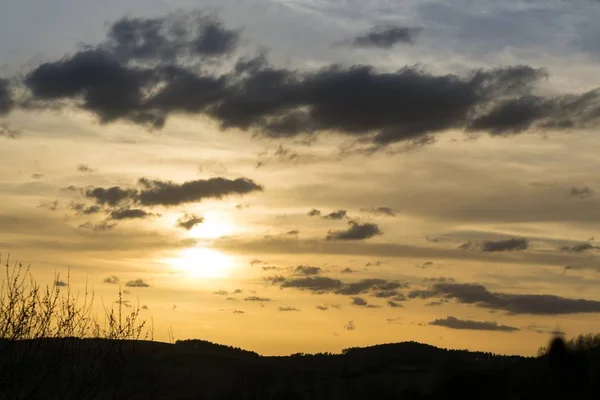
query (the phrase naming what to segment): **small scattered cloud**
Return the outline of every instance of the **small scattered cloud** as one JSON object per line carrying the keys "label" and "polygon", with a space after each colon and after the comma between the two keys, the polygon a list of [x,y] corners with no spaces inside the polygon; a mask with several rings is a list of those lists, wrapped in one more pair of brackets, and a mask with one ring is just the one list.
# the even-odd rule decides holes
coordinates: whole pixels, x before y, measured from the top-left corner
{"label": "small scattered cloud", "polygon": [[145,288],[151,287],[150,286],[150,285],[142,280],[143,279],[136,279],[138,280],[128,281],[125,285],[126,287]]}
{"label": "small scattered cloud", "polygon": [[68,207],[72,210],[74,210],[77,215],[91,215],[99,213],[102,211],[102,207],[101,207],[97,205],[93,205],[89,206],[83,203],[75,202],[71,201],[73,202],[70,202]]}
{"label": "small scattered cloud", "polygon": [[461,330],[477,330],[490,331],[513,332],[521,330],[515,327],[504,325],[499,325],[498,323],[491,321],[485,321],[485,322],[469,320],[461,320],[451,316],[444,319],[439,319],[429,322],[429,325],[446,327],[447,328]]}
{"label": "small scattered cloud", "polygon": [[325,311],[329,309],[329,307],[325,305],[319,305],[315,307],[319,310]]}
{"label": "small scattered cloud", "polygon": [[235,310],[234,309],[233,314],[245,314],[245,311],[241,310]]}
{"label": "small scattered cloud", "polygon": [[441,301],[433,301],[425,304],[425,306],[429,307],[433,307],[440,306],[444,303]]}
{"label": "small scattered cloud", "polygon": [[356,272],[356,271],[348,267],[345,268],[340,271],[343,274],[351,274]]}
{"label": "small scattered cloud", "polygon": [[43,203],[39,205],[38,204],[38,208],[43,208],[47,209],[51,211],[56,211],[59,207],[60,203],[56,200],[48,203]]}
{"label": "small scattered cloud", "polygon": [[335,220],[341,220],[347,217],[347,211],[342,209],[335,211],[323,216],[322,218],[324,219]]}
{"label": "small scattered cloud", "polygon": [[570,197],[581,199],[584,199],[590,197],[594,194],[594,190],[589,187],[585,186],[586,187],[579,187],[581,188],[573,187],[571,188],[570,193]]}
{"label": "small scattered cloud", "polygon": [[198,225],[204,222],[204,218],[198,215],[185,213],[185,214],[180,217],[177,221],[176,226],[183,229],[188,230],[190,230],[197,225]]}
{"label": "small scattered cloud", "polygon": [[80,164],[77,166],[77,170],[80,172],[87,173],[91,173],[97,171],[89,166],[90,165],[84,164]]}
{"label": "small scattered cloud", "polygon": [[582,253],[598,249],[600,248],[589,243],[580,243],[582,244],[578,244],[570,246],[565,246],[561,247],[561,251],[565,252],[576,253]]}
{"label": "small scattered cloud", "polygon": [[487,241],[483,242],[481,247],[482,251],[487,252],[517,251],[526,250],[529,246],[528,241],[524,238],[511,238],[511,239],[496,241]]}
{"label": "small scattered cloud", "polygon": [[157,215],[146,211],[142,209],[118,209],[111,211],[110,215],[110,219],[115,220],[143,219],[156,216]]}
{"label": "small scattered cloud", "polygon": [[40,173],[35,173],[31,175],[32,179],[36,179],[36,180],[40,179],[44,177],[44,174]]}
{"label": "small scattered cloud", "polygon": [[348,331],[354,331],[356,328],[355,323],[353,321],[349,321],[345,324],[344,325],[344,329]]}
{"label": "small scattered cloud", "polygon": [[382,235],[383,233],[377,224],[371,223],[362,223],[354,221],[349,221],[349,225],[350,227],[346,230],[329,231],[326,240],[363,240],[367,239],[372,238],[378,235]]}
{"label": "small scattered cloud", "polygon": [[313,209],[308,212],[308,214],[309,216],[314,217],[321,216],[321,211],[317,209]]}
{"label": "small scattered cloud", "polygon": [[113,228],[117,226],[117,224],[115,223],[110,223],[106,221],[105,221],[97,223],[87,222],[78,226],[81,229],[85,229],[92,230],[98,232],[104,232],[112,230]]}
{"label": "small scattered cloud", "polygon": [[118,284],[120,281],[118,277],[116,276],[109,276],[103,280],[103,283],[110,284]]}
{"label": "small scattered cloud", "polygon": [[143,310],[148,310],[149,309],[146,305],[142,305],[140,309]]}
{"label": "small scattered cloud", "polygon": [[403,306],[403,305],[396,302],[392,300],[390,300],[387,302],[388,306],[389,306],[393,308],[402,308]]}
{"label": "small scattered cloud", "polygon": [[298,231],[300,230],[295,229],[290,231],[289,231],[284,234],[286,236],[298,236],[300,232]]}
{"label": "small scattered cloud", "polygon": [[60,280],[56,280],[55,283],[56,287],[65,287],[69,285],[65,282]]}
{"label": "small scattered cloud", "polygon": [[279,307],[279,311],[282,312],[296,312],[300,311],[300,310],[294,307]]}
{"label": "small scattered cloud", "polygon": [[418,27],[394,26],[375,26],[365,33],[356,37],[349,42],[355,47],[372,47],[384,49],[389,49],[398,44],[413,44],[416,38],[423,29]]}
{"label": "small scattered cloud", "polygon": [[317,275],[321,273],[321,268],[319,267],[315,267],[309,266],[299,265],[294,270],[296,274],[307,275]]}
{"label": "small scattered cloud", "polygon": [[226,296],[230,294],[227,291],[223,290],[218,290],[220,291],[215,291],[213,294],[221,296]]}
{"label": "small scattered cloud", "polygon": [[370,308],[380,308],[380,306],[376,305],[369,304],[366,300],[361,297],[353,297],[352,300],[352,304],[356,306]]}
{"label": "small scattered cloud", "polygon": [[249,296],[244,299],[244,301],[253,302],[271,302],[272,300],[273,299],[254,296]]}
{"label": "small scattered cloud", "polygon": [[388,207],[376,207],[372,208],[365,208],[361,209],[361,212],[384,216],[395,217],[396,215],[395,211],[392,209]]}

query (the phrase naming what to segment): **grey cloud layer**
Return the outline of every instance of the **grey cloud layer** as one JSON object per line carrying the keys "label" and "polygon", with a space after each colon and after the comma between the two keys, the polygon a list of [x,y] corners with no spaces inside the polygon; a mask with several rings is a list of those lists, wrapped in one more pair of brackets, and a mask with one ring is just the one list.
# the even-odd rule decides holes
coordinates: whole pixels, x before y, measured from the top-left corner
{"label": "grey cloud layer", "polygon": [[[67,100],[74,101],[83,109],[94,113],[104,122],[126,120],[156,128],[162,127],[171,113],[207,115],[218,121],[223,129],[236,128],[258,132],[271,137],[286,138],[305,133],[333,131],[356,138],[363,138],[376,146],[405,141],[428,142],[430,135],[453,129],[487,132],[494,135],[514,134],[533,128],[563,130],[597,125],[600,107],[600,92],[593,90],[582,94],[545,97],[535,94],[538,82],[547,76],[545,70],[522,66],[473,71],[462,76],[450,74],[435,75],[416,67],[405,67],[390,73],[382,73],[367,65],[342,66],[334,65],[311,71],[282,69],[270,65],[264,57],[239,59],[234,68],[219,75],[197,66],[207,56],[230,54],[237,41],[237,33],[223,28],[219,22],[204,18],[191,29],[189,19],[172,17],[164,19],[128,19],[117,22],[111,28],[106,42],[57,61],[42,64],[28,74],[24,82],[31,96],[27,104],[44,106]],[[172,29],[184,31],[183,37],[169,36]]]}
{"label": "grey cloud layer", "polygon": [[487,288],[481,285],[452,283],[438,283],[425,290],[413,290],[408,294],[408,298],[436,298],[455,299],[458,303],[469,304],[482,308],[505,311],[509,313],[516,314],[552,315],[586,313],[600,313],[600,301],[566,298],[553,295],[491,293]]}

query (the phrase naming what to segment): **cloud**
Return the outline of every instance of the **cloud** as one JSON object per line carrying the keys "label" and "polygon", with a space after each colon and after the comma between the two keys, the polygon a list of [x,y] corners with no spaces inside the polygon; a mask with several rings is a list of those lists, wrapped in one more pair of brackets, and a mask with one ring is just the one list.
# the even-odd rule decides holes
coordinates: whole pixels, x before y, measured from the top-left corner
{"label": "cloud", "polygon": [[187,230],[190,230],[195,226],[204,222],[204,218],[195,214],[191,214],[185,213],[184,215],[179,218],[176,224],[177,227]]}
{"label": "cloud", "polygon": [[142,177],[138,182],[141,187],[140,189],[124,189],[117,186],[109,188],[100,188],[88,189],[84,194],[89,198],[93,199],[99,204],[112,206],[125,205],[129,203],[139,204],[145,206],[171,206],[201,201],[205,199],[218,199],[235,194],[241,195],[264,189],[250,179],[242,178],[231,180],[224,178],[214,178],[202,180],[189,181],[179,184],[170,181],[152,180]]}
{"label": "cloud", "polygon": [[342,287],[342,282],[339,280],[327,277],[316,276],[318,277],[311,277],[292,279],[285,279],[281,284],[281,288],[295,288],[303,290],[308,290],[317,293],[322,293],[329,292],[333,291]]}
{"label": "cloud", "polygon": [[95,205],[89,206],[83,203],[74,202],[70,202],[69,204],[69,208],[75,211],[77,214],[82,215],[87,215],[96,214],[102,211],[102,207]]}
{"label": "cloud", "polygon": [[161,18],[146,19],[140,18],[123,18],[111,25],[106,42],[102,44],[102,48],[120,60],[141,60],[173,61],[178,57],[198,55],[211,57],[226,55],[237,47],[239,40],[239,32],[226,29],[221,22],[213,18],[196,13],[189,15],[178,13]]}
{"label": "cloud", "polygon": [[0,116],[6,115],[12,110],[15,105],[14,99],[13,99],[11,87],[10,82],[6,79],[0,78]]}
{"label": "cloud", "polygon": [[148,310],[149,309],[146,305],[142,305],[140,309],[143,310]]}
{"label": "cloud", "polygon": [[301,311],[296,308],[292,307],[279,307],[279,311],[282,312],[294,312]]}
{"label": "cloud", "polygon": [[385,49],[389,49],[395,45],[400,43],[405,44],[412,44],[423,28],[406,27],[402,26],[375,26],[367,33],[355,37],[351,42],[352,45],[356,47],[375,47]]}
{"label": "cloud", "polygon": [[69,285],[65,282],[60,280],[56,280],[55,285],[58,287],[66,287]]}
{"label": "cloud", "polygon": [[295,268],[295,272],[298,274],[307,275],[317,275],[321,272],[321,268],[320,267],[316,267],[306,266],[300,265]]}
{"label": "cloud", "polygon": [[234,310],[233,313],[236,314],[244,314],[245,312],[246,311],[238,310]]}
{"label": "cloud", "polygon": [[95,169],[91,168],[89,165],[85,164],[79,164],[77,168],[78,171],[81,172],[88,173],[95,172]]}
{"label": "cloud", "polygon": [[338,210],[330,213],[322,217],[325,219],[336,220],[341,220],[347,217],[347,211],[345,210]]}
{"label": "cloud", "polygon": [[381,306],[373,305],[369,304],[367,301],[360,297],[353,297],[352,300],[352,304],[357,306],[371,308],[378,308]]}
{"label": "cloud", "polygon": [[426,303],[425,306],[430,307],[434,307],[443,305],[443,302],[441,301],[433,301]]}
{"label": "cloud", "polygon": [[541,294],[511,294],[490,292],[484,285],[470,284],[448,283],[436,283],[430,289],[422,290],[414,290],[408,293],[409,299],[420,298],[426,299],[431,298],[454,299],[459,303],[472,304],[480,308],[504,311],[511,314],[556,315],[584,313],[600,313],[600,301],[566,298],[553,295]]}
{"label": "cloud", "polygon": [[377,208],[373,208],[367,209],[365,208],[361,209],[361,212],[370,213],[370,214],[387,216],[391,217],[395,217],[396,215],[393,209],[392,209],[388,207],[375,207]]}
{"label": "cloud", "polygon": [[600,248],[589,243],[580,243],[582,244],[578,244],[570,246],[565,246],[561,247],[561,251],[565,252],[576,253],[581,253]]}
{"label": "cloud", "polygon": [[9,139],[16,139],[20,137],[22,133],[21,130],[12,127],[7,123],[3,122],[1,123],[0,124],[0,137],[5,137]]}
{"label": "cloud", "polygon": [[138,279],[133,281],[129,281],[124,285],[127,287],[146,288],[151,286],[145,282],[141,279]]}
{"label": "cloud", "polygon": [[284,234],[286,236],[297,236],[300,232],[296,229],[289,231]]}
{"label": "cloud", "polygon": [[348,321],[348,323],[344,325],[344,329],[350,331],[354,331],[356,327],[353,321]]}
{"label": "cloud", "polygon": [[329,307],[327,306],[322,306],[320,305],[315,307],[318,309],[324,311],[328,310]]}
{"label": "cloud", "polygon": [[451,316],[444,319],[439,319],[429,322],[429,325],[446,327],[451,329],[464,330],[479,330],[490,331],[513,332],[521,330],[518,328],[504,325],[500,325],[495,322],[491,321],[482,322],[478,321],[468,320],[461,320]]}
{"label": "cloud", "polygon": [[249,296],[244,299],[244,301],[255,302],[271,302],[272,300],[273,299],[259,297],[257,296]]}
{"label": "cloud", "polygon": [[111,211],[110,215],[110,219],[114,220],[137,219],[143,219],[157,215],[141,209],[119,209]]}
{"label": "cloud", "polygon": [[387,303],[390,307],[395,308],[402,308],[403,306],[403,305],[396,302],[392,300],[389,300]]}
{"label": "cloud", "polygon": [[312,217],[317,216],[321,216],[321,211],[317,209],[313,209],[308,212],[308,215]]}
{"label": "cloud", "polygon": [[373,223],[362,223],[354,221],[350,221],[347,223],[351,226],[346,230],[329,231],[326,240],[362,240],[371,238],[375,236],[383,234],[378,225]]}
{"label": "cloud", "polygon": [[224,290],[220,290],[213,293],[214,294],[222,296],[227,296],[229,293],[226,291]]}
{"label": "cloud", "polygon": [[591,197],[594,193],[594,191],[590,188],[586,186],[587,187],[575,188],[577,187],[572,187],[570,191],[570,196],[573,197],[581,199],[586,199],[584,198]]}
{"label": "cloud", "polygon": [[115,276],[111,276],[106,278],[103,280],[103,283],[110,284],[118,284],[120,281],[118,277]]}
{"label": "cloud", "polygon": [[112,230],[117,224],[116,223],[112,223],[112,224],[106,221],[102,221],[104,222],[97,223],[87,222],[78,226],[81,229],[87,229],[92,230],[98,232],[104,232]]}
{"label": "cloud", "polygon": [[511,239],[496,241],[486,241],[482,243],[482,251],[487,252],[514,251],[523,250],[527,249],[529,244],[527,240],[523,238],[511,238]]}
{"label": "cloud", "polygon": [[348,267],[340,271],[343,274],[348,274],[355,273],[356,271]]}

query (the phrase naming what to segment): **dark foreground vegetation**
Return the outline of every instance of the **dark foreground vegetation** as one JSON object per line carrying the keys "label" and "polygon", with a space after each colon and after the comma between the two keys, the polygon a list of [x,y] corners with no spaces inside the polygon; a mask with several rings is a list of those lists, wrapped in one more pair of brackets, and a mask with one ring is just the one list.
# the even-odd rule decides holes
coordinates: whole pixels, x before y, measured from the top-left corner
{"label": "dark foreground vegetation", "polygon": [[117,309],[106,308],[101,322],[90,314],[92,295],[74,296],[64,284],[41,288],[21,266],[8,267],[0,288],[0,399],[292,399],[600,399],[600,335],[586,335],[567,341],[556,338],[535,357],[501,356],[488,353],[441,349],[428,345],[410,342],[346,349],[340,354],[300,354],[284,357],[264,357],[252,352],[199,340],[178,341],[172,344],[152,342],[152,330],[138,320],[138,309],[123,311],[122,302],[117,301]]}

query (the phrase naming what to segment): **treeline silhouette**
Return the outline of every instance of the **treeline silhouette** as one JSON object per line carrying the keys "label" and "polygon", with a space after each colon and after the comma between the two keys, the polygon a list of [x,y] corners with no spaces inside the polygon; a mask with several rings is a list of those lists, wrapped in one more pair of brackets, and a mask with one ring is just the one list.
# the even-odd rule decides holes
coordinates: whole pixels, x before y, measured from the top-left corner
{"label": "treeline silhouette", "polygon": [[484,352],[444,349],[415,342],[395,343],[345,349],[339,354],[328,353],[310,354],[297,353],[290,356],[267,357],[235,347],[217,344],[202,340],[179,340],[173,343],[152,342],[152,332],[139,318],[137,309],[124,310],[119,299],[115,309],[104,308],[103,324],[91,316],[93,294],[73,295],[67,286],[54,284],[43,288],[30,276],[28,269],[16,264],[11,267],[7,262],[5,275],[0,286],[0,399],[337,399],[600,399],[600,335],[583,335],[566,341],[557,336],[534,357],[506,356]]}

